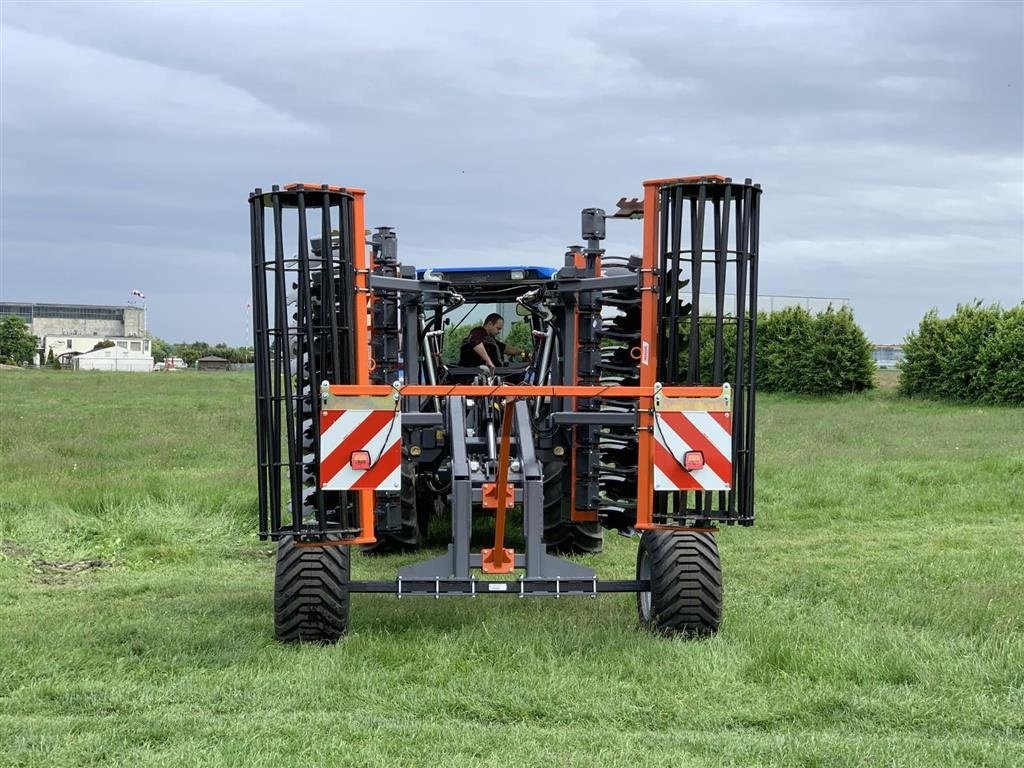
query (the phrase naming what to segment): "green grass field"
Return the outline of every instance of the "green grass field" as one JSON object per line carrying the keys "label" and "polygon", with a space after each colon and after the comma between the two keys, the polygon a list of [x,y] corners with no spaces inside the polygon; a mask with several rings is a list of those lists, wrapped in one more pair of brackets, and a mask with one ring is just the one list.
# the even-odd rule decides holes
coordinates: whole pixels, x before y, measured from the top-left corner
{"label": "green grass field", "polygon": [[[0,371],[0,766],[623,766],[1019,766],[1024,764],[1024,411],[906,402],[886,389],[860,397],[820,400],[762,396],[759,402],[758,526],[721,533],[727,604],[721,633],[707,641],[666,640],[638,630],[632,595],[556,600],[418,600],[355,595],[349,637],[335,647],[285,647],[273,641],[271,546],[256,539],[250,378],[243,374],[135,375]],[[592,560],[604,576],[631,577],[636,542],[609,535],[606,553]],[[356,558],[356,577],[390,578],[403,558]]]}

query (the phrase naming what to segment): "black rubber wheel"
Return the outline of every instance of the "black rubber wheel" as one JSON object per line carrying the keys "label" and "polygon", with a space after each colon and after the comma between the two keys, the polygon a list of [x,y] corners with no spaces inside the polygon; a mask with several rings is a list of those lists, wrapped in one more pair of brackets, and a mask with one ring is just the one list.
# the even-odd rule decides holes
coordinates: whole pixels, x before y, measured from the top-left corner
{"label": "black rubber wheel", "polygon": [[640,622],[651,630],[661,633],[699,637],[714,634],[718,629],[721,621],[723,592],[721,567],[716,540],[712,535],[666,531],[647,531],[642,534],[637,557],[637,579],[651,581],[651,591],[637,593],[637,604]]}
{"label": "black rubber wheel", "polygon": [[299,642],[327,644],[336,642],[347,630],[349,615],[350,550],[348,546],[296,546],[291,537],[284,537],[278,542],[275,578],[274,613],[276,639],[289,643]]}
{"label": "black rubber wheel", "polygon": [[602,552],[604,532],[600,522],[574,522],[568,519],[571,512],[562,485],[562,474],[564,463],[559,461],[551,461],[544,465],[544,539],[548,552],[555,554],[596,554]]}
{"label": "black rubber wheel", "polygon": [[369,555],[384,555],[415,551],[423,545],[426,531],[426,527],[422,525],[422,520],[417,508],[417,487],[415,471],[403,464],[402,473],[401,506],[401,528],[396,531],[376,531],[377,542],[361,546],[362,553]]}

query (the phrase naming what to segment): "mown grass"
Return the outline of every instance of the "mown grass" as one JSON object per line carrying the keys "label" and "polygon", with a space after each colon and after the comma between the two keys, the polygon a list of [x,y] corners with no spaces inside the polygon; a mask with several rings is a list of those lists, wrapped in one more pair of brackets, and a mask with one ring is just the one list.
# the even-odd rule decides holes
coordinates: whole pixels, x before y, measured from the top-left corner
{"label": "mown grass", "polygon": [[[0,371],[0,764],[15,766],[110,765],[311,766],[479,765],[654,766],[1019,766],[1024,753],[1024,410],[949,406],[901,400],[886,391],[830,400],[762,396],[759,402],[758,526],[720,535],[726,582],[726,617],[719,636],[698,643],[652,637],[637,628],[631,596],[603,596],[596,600],[417,600],[361,595],[353,599],[351,636],[335,647],[284,647],[272,641],[270,546],[256,541],[250,378],[234,374],[130,375]],[[630,575],[636,542],[610,535],[606,553],[592,560],[603,575]],[[387,578],[408,558],[356,559],[357,576]],[[102,567],[74,571],[85,560]]]}

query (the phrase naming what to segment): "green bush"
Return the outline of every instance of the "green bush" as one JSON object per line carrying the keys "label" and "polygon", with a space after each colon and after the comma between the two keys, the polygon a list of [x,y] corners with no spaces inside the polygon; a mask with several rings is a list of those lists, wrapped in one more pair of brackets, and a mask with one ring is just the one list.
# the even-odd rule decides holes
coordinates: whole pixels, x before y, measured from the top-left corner
{"label": "green bush", "polygon": [[831,307],[814,317],[813,342],[809,357],[810,366],[805,375],[805,392],[813,394],[831,394],[860,391],[873,387],[876,368],[872,354],[872,346],[854,319],[852,311],[845,307],[836,311]]}
{"label": "green bush", "polygon": [[809,376],[813,363],[815,336],[815,326],[814,317],[802,307],[788,307],[776,312],[760,314],[758,320],[756,358],[757,387],[765,391],[800,393],[807,392],[810,385]]}
{"label": "green bush", "polygon": [[[759,313],[757,320],[756,378],[758,387],[764,390],[802,394],[827,395],[859,391],[872,387],[875,369],[869,343],[849,309],[829,309],[815,316],[801,307],[791,307],[772,313]],[[714,317],[705,316],[700,318],[700,383],[715,382],[713,366],[715,337]],[[726,318],[723,333],[723,380],[735,384],[736,333],[734,320]],[[688,365],[688,327],[680,335],[680,364],[684,371]],[[749,341],[749,333],[745,333],[745,348]]]}
{"label": "green bush", "polygon": [[[714,372],[715,335],[715,320],[713,316],[705,315],[700,317],[698,330],[699,338],[699,375],[696,380],[701,383],[713,383],[716,379]],[[735,319],[726,317],[723,322],[722,343],[722,373],[721,380],[729,382],[735,386],[736,377],[735,372],[736,340]],[[679,369],[684,372],[689,369],[689,350],[690,328],[688,319],[681,325],[679,337]],[[744,337],[749,342],[749,332]]]}
{"label": "green bush", "polygon": [[941,367],[941,359],[948,344],[949,324],[947,320],[938,317],[937,310],[931,309],[922,319],[917,332],[912,332],[906,336],[903,345],[904,358],[900,366],[899,392],[908,396],[936,396],[941,386],[943,375]]}
{"label": "green bush", "polygon": [[1008,310],[1004,313],[995,331],[987,340],[978,356],[979,369],[977,375],[978,386],[984,392],[983,400],[990,403],[1024,405],[1024,304]]}
{"label": "green bush", "polygon": [[30,333],[26,324],[20,317],[9,315],[0,319],[0,362],[5,362],[17,365],[28,362],[31,360],[36,351],[36,338]]}
{"label": "green bush", "polygon": [[460,349],[461,345],[469,334],[473,327],[469,325],[461,325],[459,326],[446,328],[443,337],[442,356],[445,361],[453,364],[458,362],[460,355]]}
{"label": "green bush", "polygon": [[978,302],[960,305],[949,318],[940,318],[934,308],[925,315],[916,332],[910,332],[904,342],[904,360],[901,366],[899,391],[904,395],[949,400],[1024,405],[1024,305],[1005,311],[997,305],[984,307]]}

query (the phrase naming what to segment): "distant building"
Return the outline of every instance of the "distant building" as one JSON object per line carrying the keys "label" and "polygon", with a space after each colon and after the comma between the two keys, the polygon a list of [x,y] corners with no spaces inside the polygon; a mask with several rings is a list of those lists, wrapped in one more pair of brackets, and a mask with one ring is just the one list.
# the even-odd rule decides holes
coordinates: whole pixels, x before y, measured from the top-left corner
{"label": "distant building", "polygon": [[31,332],[38,337],[72,335],[106,338],[119,337],[144,337],[146,330],[146,311],[144,307],[127,305],[123,306],[5,302],[0,302],[0,316],[13,315],[21,317],[28,325]]}
{"label": "distant building", "polygon": [[197,360],[197,366],[200,371],[225,371],[229,370],[229,361],[224,358],[216,356],[205,356]]}
{"label": "distant building", "polygon": [[39,348],[44,359],[52,350],[56,358],[69,358],[92,351],[97,343],[106,340],[113,342],[115,346],[130,352],[148,355],[152,352],[150,339],[114,336],[68,336],[62,335],[56,336],[46,335],[39,340]]}
{"label": "distant building", "polygon": [[70,363],[73,370],[88,371],[151,372],[154,366],[153,356],[139,352],[130,351],[117,346],[87,352],[74,356]]}
{"label": "distant building", "polygon": [[127,305],[123,306],[0,302],[0,316],[15,315],[25,320],[31,333],[37,337],[38,362],[44,362],[50,352],[67,362],[73,357],[93,350],[96,344],[104,340],[113,341],[116,346],[132,353],[150,354],[150,341],[146,337],[146,311],[144,307]]}
{"label": "distant building", "polygon": [[898,344],[875,344],[873,347],[873,358],[877,367],[881,369],[888,369],[897,367],[904,360],[904,354],[902,345]]}

